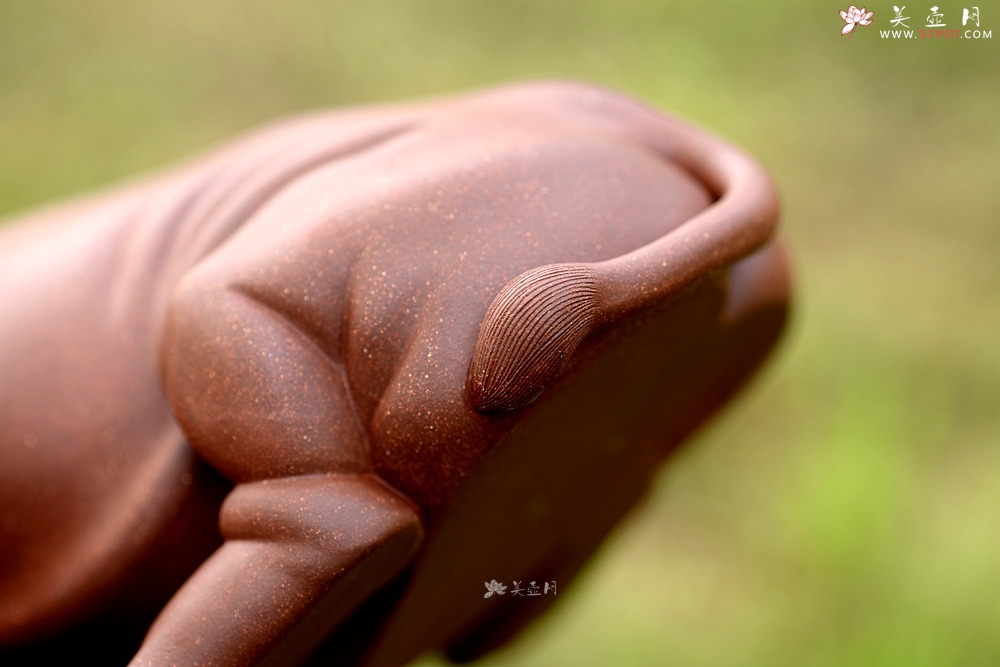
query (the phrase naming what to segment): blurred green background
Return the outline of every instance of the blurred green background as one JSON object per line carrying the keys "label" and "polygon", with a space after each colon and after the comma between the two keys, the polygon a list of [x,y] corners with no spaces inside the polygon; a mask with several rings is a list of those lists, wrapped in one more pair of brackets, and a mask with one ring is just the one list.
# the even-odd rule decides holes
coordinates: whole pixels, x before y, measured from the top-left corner
{"label": "blurred green background", "polygon": [[[1000,5],[981,7],[981,26],[995,35],[983,40],[891,40],[878,37],[892,16],[891,4],[870,5],[875,22],[845,40],[836,2],[441,2],[164,1],[132,2],[0,2],[0,214],[7,214],[173,162],[279,115],[304,109],[420,97],[527,78],[578,78],[617,87],[717,131],[756,155],[778,182],[784,205],[783,223],[796,263],[797,301],[794,321],[778,355],[750,391],[665,467],[647,503],[622,525],[549,616],[485,665],[1000,665],[1000,78]],[[962,4],[940,4],[946,19],[958,24]],[[925,10],[912,7],[910,26],[924,24]]]}

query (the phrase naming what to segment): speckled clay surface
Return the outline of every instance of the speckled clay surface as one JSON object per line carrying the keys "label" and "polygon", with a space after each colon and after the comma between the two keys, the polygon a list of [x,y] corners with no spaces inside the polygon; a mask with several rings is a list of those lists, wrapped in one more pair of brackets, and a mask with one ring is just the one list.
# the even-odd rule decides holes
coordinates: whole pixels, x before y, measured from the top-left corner
{"label": "speckled clay surface", "polygon": [[420,104],[317,114],[275,124],[155,178],[26,217],[0,230],[0,654],[4,664],[34,664],[88,654],[102,664],[126,663],[154,617],[133,665],[259,665],[328,664],[399,665],[434,647],[466,660],[502,643],[555,598],[484,600],[482,582],[491,578],[557,580],[563,588],[621,515],[640,497],[657,463],[743,384],[778,339],[787,309],[788,283],[782,251],[770,238],[777,213],[773,189],[759,166],[723,142],[608,90],[562,83],[524,85]]}

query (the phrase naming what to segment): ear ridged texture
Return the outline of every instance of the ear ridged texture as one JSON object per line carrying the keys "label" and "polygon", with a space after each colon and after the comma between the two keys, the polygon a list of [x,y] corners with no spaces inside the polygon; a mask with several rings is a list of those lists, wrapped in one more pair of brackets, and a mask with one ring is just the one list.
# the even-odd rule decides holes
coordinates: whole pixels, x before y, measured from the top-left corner
{"label": "ear ridged texture", "polygon": [[562,372],[572,353],[593,328],[598,307],[597,285],[592,270],[583,264],[551,264],[527,271],[508,283],[493,300],[482,323],[469,370],[468,389],[472,405],[481,412],[494,413],[511,411],[528,405]]}

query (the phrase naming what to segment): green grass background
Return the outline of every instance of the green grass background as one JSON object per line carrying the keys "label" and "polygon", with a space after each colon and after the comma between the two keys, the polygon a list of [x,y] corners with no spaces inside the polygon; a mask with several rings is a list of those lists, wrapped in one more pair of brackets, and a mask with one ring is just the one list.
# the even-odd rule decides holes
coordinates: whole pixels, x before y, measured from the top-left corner
{"label": "green grass background", "polygon": [[[981,7],[982,27],[995,33],[993,40],[886,40],[877,35],[891,17],[891,4],[870,5],[876,22],[845,41],[837,2],[806,2],[379,2],[227,1],[59,2],[0,1],[0,215],[101,186],[187,156],[279,115],[304,109],[419,97],[526,78],[576,78],[610,84],[713,129],[755,154],[773,174],[782,194],[784,231],[794,254],[797,285],[795,320],[779,354],[751,390],[664,469],[647,503],[622,526],[575,584],[560,589],[561,604],[510,648],[485,661],[485,665],[998,665],[1000,655],[1000,3]],[[946,19],[957,25],[962,4],[940,4]],[[924,10],[913,6],[911,25],[923,23]]]}

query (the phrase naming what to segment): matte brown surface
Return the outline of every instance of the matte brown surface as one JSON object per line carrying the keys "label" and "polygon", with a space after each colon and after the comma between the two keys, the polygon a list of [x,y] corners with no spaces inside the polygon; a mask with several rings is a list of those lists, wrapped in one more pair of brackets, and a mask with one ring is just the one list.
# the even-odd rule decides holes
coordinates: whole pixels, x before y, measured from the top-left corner
{"label": "matte brown surface", "polygon": [[564,586],[614,523],[641,494],[656,463],[739,387],[774,345],[784,321],[788,287],[781,250],[767,245],[777,213],[773,190],[758,166],[726,144],[612,92],[571,84],[534,84],[416,105],[319,114],[277,124],[159,177],[95,198],[40,212],[0,232],[0,647],[12,665],[87,651],[99,659],[124,662],[147,619],[160,612],[133,664],[296,664],[318,649],[315,659],[397,666],[431,647],[448,647],[456,658],[473,657],[501,643],[539,611],[539,602],[508,599],[484,607],[483,579],[556,579]]}

